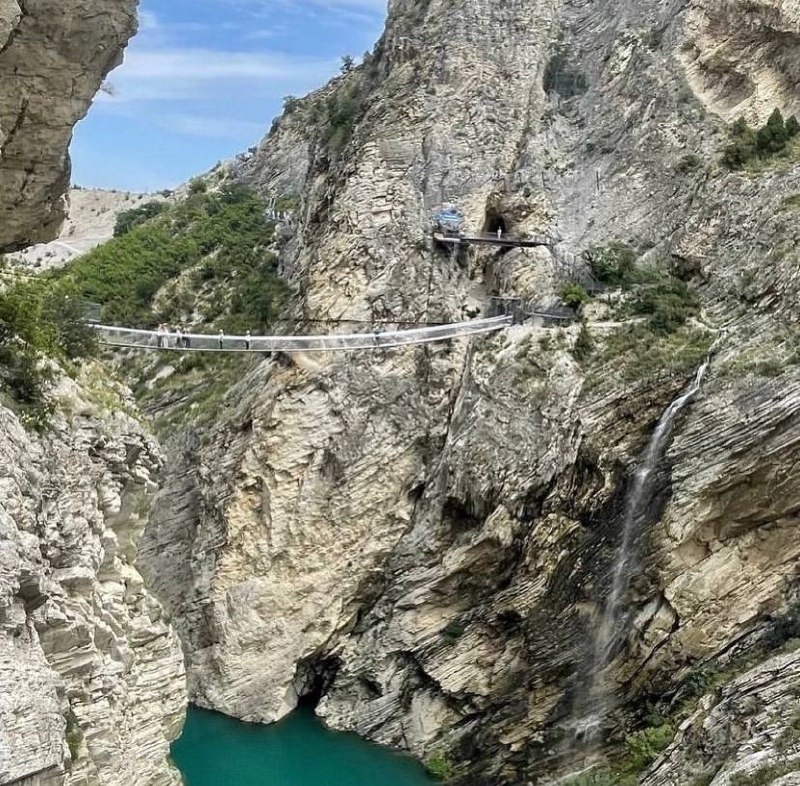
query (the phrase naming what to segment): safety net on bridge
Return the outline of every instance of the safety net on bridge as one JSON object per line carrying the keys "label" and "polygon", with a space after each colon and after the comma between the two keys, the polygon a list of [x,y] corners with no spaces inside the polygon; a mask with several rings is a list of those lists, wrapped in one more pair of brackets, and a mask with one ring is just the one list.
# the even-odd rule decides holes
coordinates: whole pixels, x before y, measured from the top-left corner
{"label": "safety net on bridge", "polygon": [[106,345],[144,349],[158,349],[179,351],[256,352],[286,352],[368,350],[392,348],[443,341],[501,330],[512,323],[510,315],[491,318],[411,329],[350,334],[267,336],[215,335],[142,330],[103,325],[93,325],[99,336],[99,340]]}

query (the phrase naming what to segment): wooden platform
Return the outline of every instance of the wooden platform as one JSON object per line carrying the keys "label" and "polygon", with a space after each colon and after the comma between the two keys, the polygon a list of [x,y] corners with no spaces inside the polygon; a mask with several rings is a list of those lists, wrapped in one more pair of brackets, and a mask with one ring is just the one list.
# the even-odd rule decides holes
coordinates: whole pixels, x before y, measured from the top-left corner
{"label": "wooden platform", "polygon": [[544,236],[525,238],[515,237],[511,235],[506,235],[499,237],[495,234],[463,235],[450,235],[434,232],[433,237],[436,242],[451,245],[490,245],[509,248],[544,247],[552,245],[552,239]]}

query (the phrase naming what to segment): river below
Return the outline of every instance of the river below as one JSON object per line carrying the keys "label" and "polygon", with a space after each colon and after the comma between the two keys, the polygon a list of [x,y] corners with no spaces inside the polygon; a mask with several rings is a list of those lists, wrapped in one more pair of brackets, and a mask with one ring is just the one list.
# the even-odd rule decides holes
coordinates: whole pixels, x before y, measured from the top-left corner
{"label": "river below", "polygon": [[172,746],[172,758],[183,774],[186,786],[429,786],[436,783],[416,760],[362,740],[354,735],[329,731],[309,710],[299,710],[273,726],[246,724],[216,713],[190,708],[182,737]]}

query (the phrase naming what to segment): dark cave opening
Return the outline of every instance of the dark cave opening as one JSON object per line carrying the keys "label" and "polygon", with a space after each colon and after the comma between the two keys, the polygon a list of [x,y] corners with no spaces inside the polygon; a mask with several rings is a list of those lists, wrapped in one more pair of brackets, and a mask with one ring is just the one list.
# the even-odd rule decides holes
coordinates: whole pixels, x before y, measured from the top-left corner
{"label": "dark cave opening", "polygon": [[483,229],[484,233],[497,234],[499,230],[503,236],[508,232],[509,225],[504,216],[497,211],[490,209],[487,211]]}
{"label": "dark cave opening", "polygon": [[296,669],[295,688],[298,697],[297,708],[315,710],[324,696],[328,693],[342,664],[338,657],[306,658],[299,662]]}

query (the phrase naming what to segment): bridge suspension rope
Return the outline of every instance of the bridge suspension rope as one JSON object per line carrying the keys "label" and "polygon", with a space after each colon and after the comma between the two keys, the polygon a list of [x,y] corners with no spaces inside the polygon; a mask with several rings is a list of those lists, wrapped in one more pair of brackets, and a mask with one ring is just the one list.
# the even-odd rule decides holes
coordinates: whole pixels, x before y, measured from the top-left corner
{"label": "bridge suspension rope", "polygon": [[495,317],[407,330],[383,331],[377,330],[367,333],[293,336],[263,336],[212,334],[201,334],[144,330],[97,324],[92,325],[101,343],[111,346],[147,350],[257,353],[272,352],[297,353],[387,349],[438,342],[502,330],[512,324],[512,316]]}

